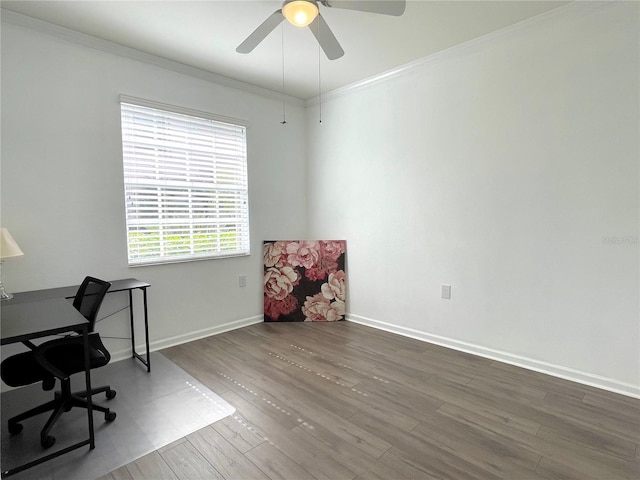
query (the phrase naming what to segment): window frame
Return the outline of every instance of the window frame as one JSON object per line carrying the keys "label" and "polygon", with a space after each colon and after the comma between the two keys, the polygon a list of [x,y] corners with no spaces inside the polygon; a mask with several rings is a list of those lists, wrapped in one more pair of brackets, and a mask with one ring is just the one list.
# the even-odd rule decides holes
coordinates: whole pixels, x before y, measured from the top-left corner
{"label": "window frame", "polygon": [[[247,136],[248,122],[206,112],[124,95],[119,96],[121,126],[123,183],[124,188],[123,195],[125,211],[125,228],[128,266],[133,267],[247,256],[251,254],[249,209],[248,144]],[[128,132],[125,120],[125,104],[129,108],[153,109],[159,111],[156,121],[171,115],[192,117],[194,121],[212,125],[210,133],[213,141],[213,132],[231,129],[242,133],[239,154],[232,162],[240,173],[233,173],[233,180],[243,180],[234,187],[224,186],[213,187],[215,180],[210,179],[211,185],[189,183],[189,168],[186,163],[182,163],[184,178],[177,180],[183,184],[176,191],[181,199],[179,206],[185,209],[187,216],[174,218],[174,224],[162,216],[163,203],[160,199],[154,202],[156,217],[146,222],[157,229],[157,256],[141,256],[132,243],[132,233],[145,222],[135,218],[144,202],[141,190],[155,188],[162,195],[169,197],[173,195],[166,179],[161,180],[162,174],[158,174],[153,187],[154,181],[135,179],[136,175],[130,172],[135,164],[131,140],[127,140]],[[221,218],[224,213],[234,213],[234,219],[227,224],[233,227],[238,238],[236,250],[226,251],[222,248],[225,229],[223,221],[196,221],[195,218],[215,218],[207,216],[202,217],[202,212],[191,205],[195,191],[204,196],[207,192],[211,196],[207,201],[217,203],[216,208],[200,207],[210,213],[214,213]],[[171,254],[167,241],[171,228],[166,225],[173,225],[183,236],[188,239],[188,253]],[[198,246],[193,227],[207,225],[210,229],[208,234],[216,237],[217,241],[208,240],[205,245],[212,246],[217,242],[217,249],[200,253],[194,252]],[[154,153],[155,160],[143,160],[137,166],[153,163],[164,167],[163,153]],[[212,152],[211,157],[213,171],[228,165]],[[196,151],[185,147],[185,158],[180,158],[182,162]],[[232,206],[230,211],[220,204],[228,201]],[[139,198],[133,202],[130,196],[132,192]],[[212,149],[216,149],[214,141]],[[137,206],[137,210],[129,204]]]}

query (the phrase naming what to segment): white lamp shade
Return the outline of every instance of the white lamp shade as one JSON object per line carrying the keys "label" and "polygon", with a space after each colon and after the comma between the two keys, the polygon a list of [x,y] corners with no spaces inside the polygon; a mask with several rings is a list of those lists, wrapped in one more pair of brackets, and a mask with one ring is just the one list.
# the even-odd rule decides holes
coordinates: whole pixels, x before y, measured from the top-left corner
{"label": "white lamp shade", "polygon": [[314,1],[306,0],[290,0],[283,5],[282,12],[286,19],[294,26],[303,27],[308,25],[315,19],[318,14],[318,9],[317,5]]}
{"label": "white lamp shade", "polygon": [[20,256],[25,255],[13,238],[9,231],[3,226],[0,230],[0,258],[4,259],[5,258]]}

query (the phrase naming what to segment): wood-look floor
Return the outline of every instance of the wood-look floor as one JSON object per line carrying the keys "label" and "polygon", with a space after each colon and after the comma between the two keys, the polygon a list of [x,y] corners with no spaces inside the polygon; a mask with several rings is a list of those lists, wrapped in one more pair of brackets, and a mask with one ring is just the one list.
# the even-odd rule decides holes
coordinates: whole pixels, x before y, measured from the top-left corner
{"label": "wood-look floor", "polygon": [[640,401],[348,322],[331,323],[272,323],[258,324],[168,349],[163,353],[237,409],[235,414],[104,476],[101,480],[175,479],[290,480],[546,479],[615,480],[640,478]]}

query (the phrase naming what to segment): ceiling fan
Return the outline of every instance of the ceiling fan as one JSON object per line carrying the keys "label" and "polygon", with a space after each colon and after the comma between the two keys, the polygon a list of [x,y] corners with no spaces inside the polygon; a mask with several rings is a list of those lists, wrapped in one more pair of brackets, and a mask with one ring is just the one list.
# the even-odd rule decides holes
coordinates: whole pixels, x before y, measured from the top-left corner
{"label": "ceiling fan", "polygon": [[337,59],[344,55],[344,51],[319,11],[318,2],[325,7],[332,8],[355,10],[380,14],[399,16],[405,12],[406,0],[284,0],[282,8],[276,11],[269,17],[237,47],[236,51],[243,54],[250,53],[272,31],[286,18],[294,26],[303,27],[308,26],[316,38],[327,57],[331,60]]}

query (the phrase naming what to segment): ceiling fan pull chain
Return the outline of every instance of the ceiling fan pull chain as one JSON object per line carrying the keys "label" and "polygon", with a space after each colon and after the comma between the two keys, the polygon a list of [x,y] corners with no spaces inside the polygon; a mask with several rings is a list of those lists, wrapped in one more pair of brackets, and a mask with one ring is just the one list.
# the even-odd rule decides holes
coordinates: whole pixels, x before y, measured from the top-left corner
{"label": "ceiling fan pull chain", "polygon": [[[319,96],[318,94],[319,102],[319,123],[322,124],[322,97],[321,74],[321,47],[319,42],[318,45],[318,86]],[[318,38],[320,37],[319,32],[320,34],[320,22],[317,22],[318,34]]]}
{"label": "ceiling fan pull chain", "polygon": [[284,26],[283,24],[281,29],[282,35],[281,34],[282,39],[282,98],[283,114],[281,124],[284,125],[286,124],[286,111],[285,88],[285,61],[284,38]]}

